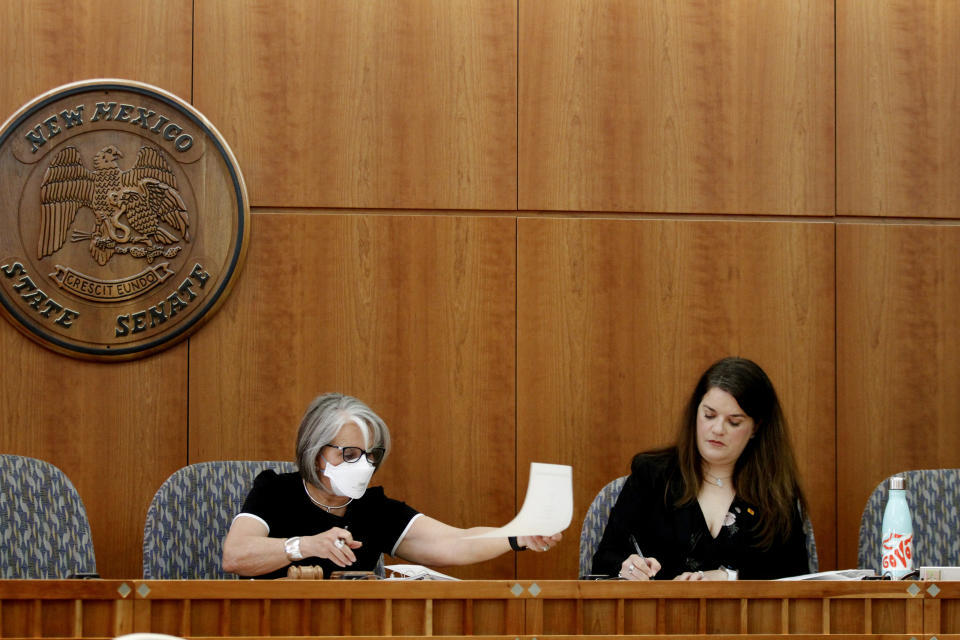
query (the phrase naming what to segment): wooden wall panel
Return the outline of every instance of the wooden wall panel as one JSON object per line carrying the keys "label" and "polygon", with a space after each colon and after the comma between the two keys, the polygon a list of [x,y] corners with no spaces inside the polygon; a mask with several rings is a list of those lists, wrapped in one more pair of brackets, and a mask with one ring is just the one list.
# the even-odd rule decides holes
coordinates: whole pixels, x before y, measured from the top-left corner
{"label": "wooden wall panel", "polygon": [[116,579],[142,576],[142,540],[147,507],[159,485],[186,461],[187,379],[187,346],[182,344],[150,358],[125,363],[94,363],[77,360],[46,350],[22,335],[6,321],[0,321],[0,359],[3,369],[3,383],[0,387],[0,452],[40,458],[56,465],[71,479],[85,505],[92,532],[99,575]]}
{"label": "wooden wall panel", "polygon": [[77,2],[67,3],[51,0],[0,2],[0,69],[0,121],[4,120],[18,108],[37,95],[67,82],[100,77],[126,78],[156,85],[189,101],[191,97],[191,42],[192,0],[170,0],[163,3],[162,10],[150,3]]}
{"label": "wooden wall panel", "polygon": [[837,293],[838,417],[837,450],[839,527],[839,564],[844,567],[856,566],[859,524],[868,496],[879,482],[896,472],[919,468],[960,467],[960,434],[955,425],[960,409],[957,381],[960,377],[960,256],[960,226],[846,224],[837,226]]}
{"label": "wooden wall panel", "polygon": [[520,1],[519,50],[519,209],[800,214],[834,214],[833,3],[814,0],[683,0],[602,0],[524,0]]}
{"label": "wooden wall panel", "polygon": [[521,219],[519,226],[518,289],[518,487],[525,488],[528,460],[574,464],[574,525],[566,532],[559,557],[536,554],[520,556],[520,576],[545,574],[554,579],[575,577],[579,530],[589,503],[605,483],[628,472],[633,453],[671,442],[684,404],[704,368],[725,355],[747,356],[764,367],[778,391],[792,431],[823,562],[832,567],[835,531],[834,432],[834,241],[832,224],[807,223],[552,219]]}
{"label": "wooden wall panel", "polygon": [[[388,422],[395,439],[393,453],[376,479],[393,495],[434,517],[456,526],[505,525],[515,513],[515,220],[511,218],[256,213],[253,217],[252,240],[246,270],[229,300],[204,331],[191,339],[190,460],[292,458],[297,427],[306,405],[320,392],[339,391],[364,399]],[[492,562],[450,572],[463,577],[513,577],[514,561],[510,553]]]}
{"label": "wooden wall panel", "polygon": [[837,209],[840,214],[917,217],[960,217],[960,56],[960,12],[954,0],[837,0]]}
{"label": "wooden wall panel", "polygon": [[[99,572],[106,577],[127,578],[141,576],[142,535],[146,509],[156,489],[171,472],[186,462],[187,345],[138,362],[101,364],[78,361],[41,349],[4,321],[0,323],[0,361],[4,373],[0,402],[0,451],[46,459],[61,468],[74,482],[89,513]],[[162,12],[148,3],[36,2],[0,2],[0,121],[37,95],[65,83],[93,77],[121,77],[151,83],[190,99],[192,0],[165,1]]]}
{"label": "wooden wall panel", "polygon": [[233,146],[246,173],[253,205],[282,206],[496,209],[516,208],[516,0],[388,0],[372,3],[337,0],[242,1],[220,0],[197,3],[196,38],[196,105],[215,121]]}

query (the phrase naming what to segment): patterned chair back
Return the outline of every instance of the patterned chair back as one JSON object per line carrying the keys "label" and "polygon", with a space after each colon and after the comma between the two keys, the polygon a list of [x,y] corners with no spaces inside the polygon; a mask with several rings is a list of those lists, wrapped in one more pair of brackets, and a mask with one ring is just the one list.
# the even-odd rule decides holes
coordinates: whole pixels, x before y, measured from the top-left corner
{"label": "patterned chair back", "polygon": [[604,486],[594,499],[588,509],[581,529],[579,559],[579,575],[583,576],[591,573],[593,557],[606,526],[611,509],[616,502],[628,476],[622,476],[610,482]]}
{"label": "patterned chair back", "polygon": [[819,570],[819,562],[812,522],[808,516],[804,513],[803,528],[805,534],[806,548],[808,556],[808,569],[809,573],[817,573]]}
{"label": "patterned chair back", "polygon": [[96,573],[95,557],[90,528],[84,506],[74,486],[62,471],[48,462],[18,455],[0,454],[0,579],[31,579],[65,578],[82,573]]}
{"label": "patterned chair back", "polygon": [[[906,493],[914,531],[914,566],[960,566],[960,469],[929,469],[906,471],[895,475],[906,477]],[[861,520],[858,551],[858,567],[880,572],[882,519],[887,500],[889,477],[877,486],[866,503]]]}
{"label": "patterned chair back", "polygon": [[[612,481],[602,488],[592,502],[587,512],[582,526],[580,539],[579,572],[580,576],[588,575],[592,568],[592,559],[607,523],[611,509],[616,502],[628,476],[622,476]],[[809,573],[817,572],[819,566],[813,527],[809,517],[804,517],[803,528],[805,533]]]}
{"label": "patterned chair back", "polygon": [[239,512],[256,476],[264,469],[273,468],[279,473],[296,471],[294,463],[281,461],[215,461],[192,464],[177,470],[163,484],[156,493],[148,509],[144,531],[143,550],[143,579],[208,579],[237,578],[233,575],[222,570],[222,544],[234,517]]}

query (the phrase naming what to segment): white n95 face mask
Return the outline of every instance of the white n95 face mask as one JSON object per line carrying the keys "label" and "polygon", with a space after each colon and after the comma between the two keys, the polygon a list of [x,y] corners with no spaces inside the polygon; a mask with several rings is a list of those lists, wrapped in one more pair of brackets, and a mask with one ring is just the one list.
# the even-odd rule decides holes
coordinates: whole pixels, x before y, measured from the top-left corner
{"label": "white n95 face mask", "polygon": [[365,454],[355,462],[351,463],[344,461],[337,465],[333,465],[328,462],[322,474],[330,479],[333,492],[337,495],[358,499],[363,495],[376,468],[367,461]]}

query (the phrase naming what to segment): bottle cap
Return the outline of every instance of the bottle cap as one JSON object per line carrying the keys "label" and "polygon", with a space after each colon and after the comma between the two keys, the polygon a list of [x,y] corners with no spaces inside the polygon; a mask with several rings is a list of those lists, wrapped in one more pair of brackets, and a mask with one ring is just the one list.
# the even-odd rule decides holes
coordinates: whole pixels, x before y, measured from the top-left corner
{"label": "bottle cap", "polygon": [[889,489],[894,490],[901,490],[905,489],[905,478],[902,476],[894,476],[890,478]]}

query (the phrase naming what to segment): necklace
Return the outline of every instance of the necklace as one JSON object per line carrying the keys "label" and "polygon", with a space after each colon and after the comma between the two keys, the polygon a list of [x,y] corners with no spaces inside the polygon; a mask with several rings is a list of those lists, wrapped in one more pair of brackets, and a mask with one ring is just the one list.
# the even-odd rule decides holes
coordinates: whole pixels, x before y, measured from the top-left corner
{"label": "necklace", "polygon": [[305,480],[304,479],[303,483],[305,491],[312,503],[324,509],[328,512],[345,508],[354,500],[351,497],[347,502],[342,505],[336,506],[327,505],[320,502],[312,496],[307,487]]}
{"label": "necklace", "polygon": [[723,478],[718,477],[704,470],[706,481],[718,487],[724,487],[724,480],[728,480],[733,476],[730,476]]}

